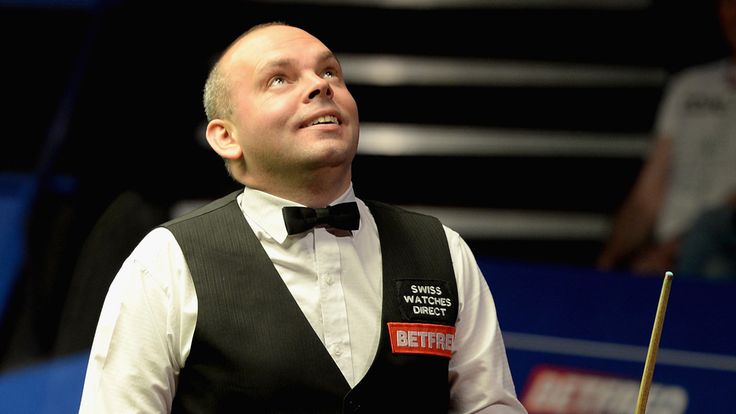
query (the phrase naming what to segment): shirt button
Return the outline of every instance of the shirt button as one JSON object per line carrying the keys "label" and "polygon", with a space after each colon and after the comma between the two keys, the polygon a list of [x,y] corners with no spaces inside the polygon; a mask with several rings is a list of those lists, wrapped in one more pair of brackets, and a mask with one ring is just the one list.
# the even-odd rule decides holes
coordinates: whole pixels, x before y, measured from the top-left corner
{"label": "shirt button", "polygon": [[342,351],[341,347],[337,346],[336,346],[334,351],[335,355],[339,357],[340,356],[342,355]]}
{"label": "shirt button", "polygon": [[360,404],[355,401],[351,399],[352,400],[347,401],[347,403],[349,411],[356,413],[359,412],[361,407]]}
{"label": "shirt button", "polygon": [[328,285],[332,285],[334,283],[334,279],[330,276],[329,275],[325,277],[325,283]]}

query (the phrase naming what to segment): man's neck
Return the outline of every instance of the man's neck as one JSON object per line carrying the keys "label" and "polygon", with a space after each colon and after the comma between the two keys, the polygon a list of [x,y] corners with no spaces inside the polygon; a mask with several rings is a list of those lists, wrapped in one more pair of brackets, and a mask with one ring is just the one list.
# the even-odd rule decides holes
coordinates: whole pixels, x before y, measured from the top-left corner
{"label": "man's neck", "polygon": [[290,180],[279,179],[263,180],[246,180],[247,186],[270,194],[288,200],[310,207],[319,208],[325,207],[339,197],[348,190],[351,182],[350,170],[347,174],[343,173],[339,174],[306,174]]}

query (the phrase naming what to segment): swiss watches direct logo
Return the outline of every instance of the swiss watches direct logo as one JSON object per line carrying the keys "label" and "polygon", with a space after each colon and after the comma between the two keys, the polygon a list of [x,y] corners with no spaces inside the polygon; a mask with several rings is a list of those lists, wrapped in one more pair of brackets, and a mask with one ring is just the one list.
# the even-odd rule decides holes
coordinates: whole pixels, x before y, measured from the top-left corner
{"label": "swiss watches direct logo", "polygon": [[408,321],[438,322],[448,324],[454,324],[454,316],[456,313],[457,305],[453,299],[446,281],[438,280],[408,279],[402,279],[396,281],[399,306],[402,316]]}

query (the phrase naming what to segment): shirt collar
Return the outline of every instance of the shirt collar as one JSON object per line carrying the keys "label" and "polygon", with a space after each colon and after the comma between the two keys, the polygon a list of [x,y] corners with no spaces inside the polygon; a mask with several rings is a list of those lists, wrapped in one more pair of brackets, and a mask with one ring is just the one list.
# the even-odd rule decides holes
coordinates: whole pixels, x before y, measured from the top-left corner
{"label": "shirt collar", "polygon": [[[243,192],[238,197],[239,206],[256,233],[262,232],[281,244],[285,241],[288,235],[285,225],[282,213],[282,208],[286,206],[303,206],[303,205],[289,200],[278,197],[268,193],[251,188],[246,186]],[[339,203],[356,201],[353,189],[352,182],[348,189],[336,199],[328,204],[333,205]]]}

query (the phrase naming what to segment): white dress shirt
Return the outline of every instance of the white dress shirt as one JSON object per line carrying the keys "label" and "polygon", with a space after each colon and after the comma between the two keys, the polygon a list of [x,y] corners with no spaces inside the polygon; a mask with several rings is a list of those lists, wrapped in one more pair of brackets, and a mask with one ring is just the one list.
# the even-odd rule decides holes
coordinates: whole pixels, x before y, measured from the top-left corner
{"label": "white dress shirt", "polygon": [[[92,346],[79,413],[170,413],[180,371],[185,367],[197,321],[197,297],[187,264],[180,248],[170,230],[158,228],[146,235],[124,263],[110,286],[101,314]],[[360,228],[349,234],[333,234],[321,227],[296,235],[287,235],[281,210],[284,206],[297,204],[248,187],[239,195],[238,202],[248,222],[303,312],[351,387],[355,386],[367,372],[377,350],[381,325],[382,283],[381,255],[377,228],[371,212],[361,200],[356,199],[352,187],[331,204],[357,200],[361,218]],[[526,413],[516,397],[491,293],[469,248],[457,233],[445,227],[458,287],[459,302],[455,341],[448,376],[450,384],[452,413]]]}

